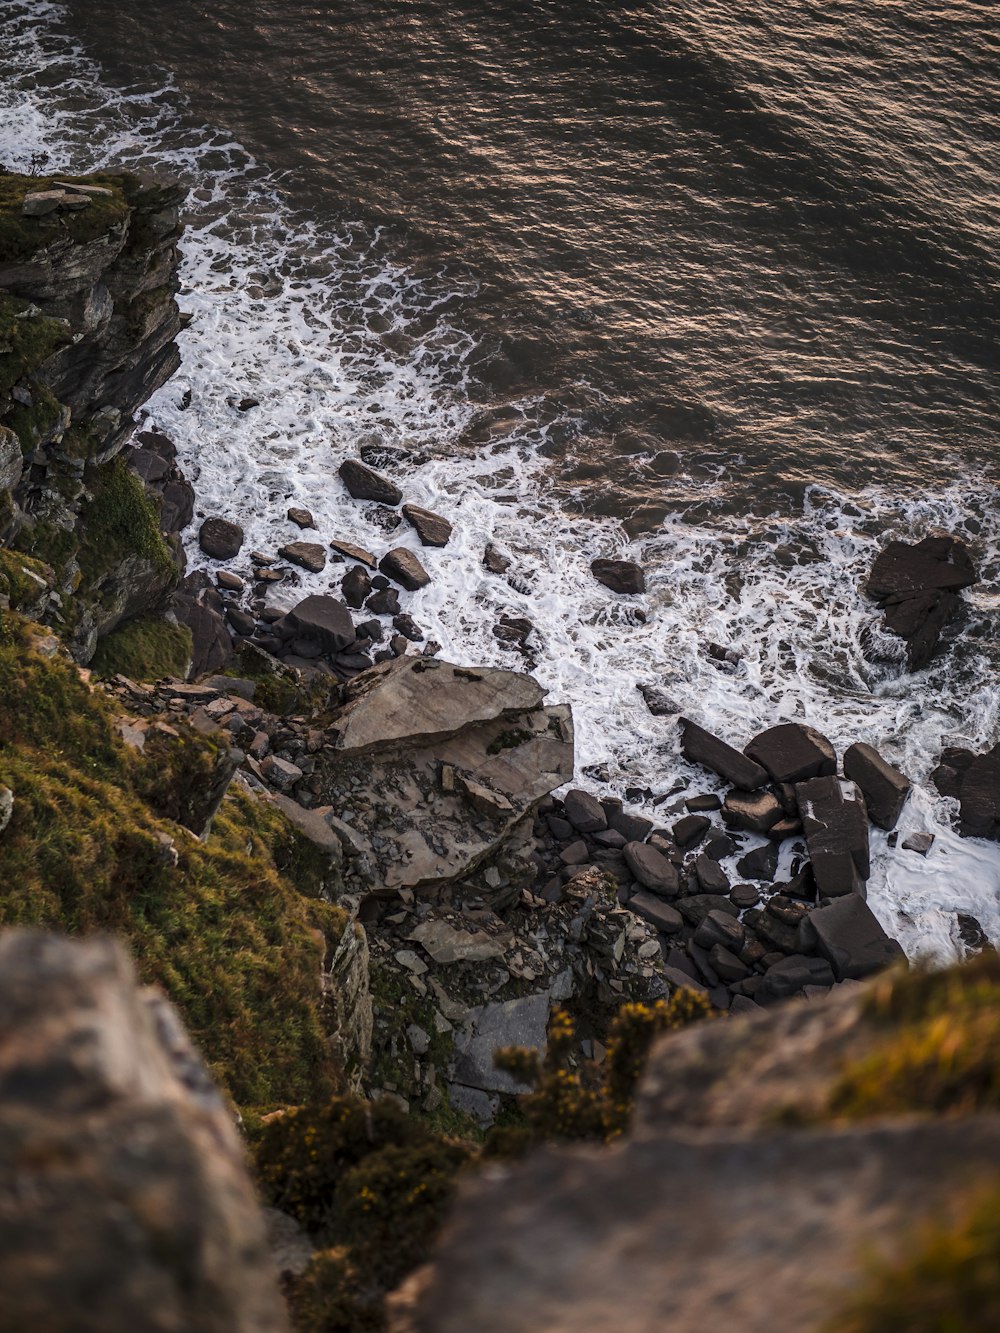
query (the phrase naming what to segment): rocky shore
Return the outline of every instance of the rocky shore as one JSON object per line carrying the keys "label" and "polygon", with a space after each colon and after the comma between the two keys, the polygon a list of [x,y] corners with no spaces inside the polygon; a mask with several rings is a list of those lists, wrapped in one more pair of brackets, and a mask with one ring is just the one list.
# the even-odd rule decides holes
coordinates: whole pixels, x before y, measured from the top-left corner
{"label": "rocky shore", "polygon": [[[729,1178],[750,1196],[772,1181],[753,1153],[726,1144],[728,1178],[714,1146],[679,1146],[654,1103],[671,1059],[689,1082],[690,1102],[668,1114],[695,1123],[695,1063],[721,1081],[745,1044],[769,1075],[790,1049],[809,1061],[850,1030],[852,1059],[875,1045],[868,979],[906,961],[867,903],[872,825],[893,839],[913,781],[863,741],[840,754],[815,726],[781,719],[755,737],[718,737],[693,718],[676,716],[678,760],[658,791],[614,796],[576,787],[572,710],[525,672],[446,662],[407,602],[431,577],[403,536],[445,551],[454,533],[446,518],[408,501],[384,450],[341,462],[338,481],[383,532],[401,536],[380,558],[336,533],[319,533],[307,509],[288,509],[288,540],[275,551],[245,551],[242,529],[226,514],[202,515],[171,440],[137,411],[177,367],[179,190],[132,176],[39,178],[0,173],[0,868],[10,886],[0,924],[123,937],[142,976],[167,994],[140,992],[124,955],[106,940],[75,945],[40,934],[0,935],[0,1139],[9,1175],[25,1152],[33,1163],[31,1228],[6,1215],[5,1283],[19,1327],[281,1329],[285,1322],[231,1112],[238,1105],[254,1149],[305,1109],[331,1105],[389,1127],[386,1153],[420,1152],[445,1208],[459,1166],[521,1118],[529,1066],[496,1060],[508,1048],[545,1051],[555,1029],[571,1035],[565,1075],[590,1091],[621,1055],[621,1014],[652,1025],[678,1001],[723,1019],[655,1063],[639,1103],[644,1128],[616,1166],[592,1165],[617,1210],[641,1174],[663,1187],[693,1170],[688,1198],[722,1199]],[[473,1187],[438,1262],[396,1307],[398,1328],[607,1328],[608,1310],[586,1284],[583,1314],[557,1282],[558,1317],[485,1316],[469,1288],[461,1227],[484,1238],[483,1254],[512,1254],[509,1219],[551,1194],[553,1252],[597,1252],[616,1241],[582,1209],[575,1170],[561,1158],[527,1171],[494,1216],[493,1187]],[[259,1167],[272,1202],[271,1237],[298,1328],[384,1329],[383,1294],[425,1257],[439,1214],[405,1263],[367,1282],[337,1267],[346,1251],[327,1202],[311,1213],[281,1155],[278,1185]],[[913,547],[893,541],[877,558],[866,588],[885,619],[865,647],[873,660],[923,666],[977,575],[970,551],[948,534],[931,533]],[[982,754],[945,747],[932,781],[956,802],[961,836],[1000,840],[1000,745]],[[950,1163],[955,1134],[816,1146],[823,1168],[861,1181],[873,1153],[900,1171],[936,1143]],[[123,1227],[162,1238],[162,1256],[139,1255],[118,1300],[107,1261]],[[600,557],[590,571],[611,597],[641,598],[647,585],[638,564]],[[32,1294],[17,1274],[45,1247],[47,1209],[72,1221]],[[676,1296],[676,1328],[719,1327],[701,1297],[726,1285],[710,1272],[697,1293]],[[802,1214],[809,1153],[782,1139],[783,1196]],[[387,1192],[381,1249],[392,1250],[426,1180],[419,1172],[407,1201]],[[648,1255],[637,1262],[635,1329],[656,1328]],[[531,661],[532,621],[505,619],[492,632]],[[116,1125],[146,1126],[152,1156],[136,1167]],[[44,1163],[62,1156],[82,1123],[82,1162],[62,1177]],[[87,1271],[101,1289],[91,1322],[73,1322]],[[314,1321],[302,1303],[327,1271],[339,1274]],[[736,1210],[721,1252],[744,1245],[750,1215]],[[970,959],[987,943],[977,920],[958,922]],[[672,1236],[659,1205],[643,1196],[644,1228]],[[507,556],[490,545],[482,559],[492,577],[505,576]],[[520,1254],[510,1269],[522,1304],[532,1288]],[[925,857],[934,839],[916,831],[899,850]],[[331,574],[328,593],[303,589],[301,572]],[[976,1161],[992,1148],[992,1125],[971,1135]],[[185,1189],[200,1227],[183,1247]],[[350,1288],[353,1313],[337,1322],[328,1310]],[[942,1173],[928,1172],[928,1200],[947,1196]],[[87,1237],[87,1197],[100,1199],[99,1226]],[[665,692],[646,696],[658,715],[677,713]],[[890,1222],[898,1230],[911,1196],[899,1190]],[[788,1327],[816,1326],[808,1300]],[[837,1273],[856,1272],[840,1236]],[[183,1030],[185,1021],[212,1066],[208,1073]],[[155,1288],[156,1319],[136,1312]],[[508,1261],[491,1257],[487,1292]]]}

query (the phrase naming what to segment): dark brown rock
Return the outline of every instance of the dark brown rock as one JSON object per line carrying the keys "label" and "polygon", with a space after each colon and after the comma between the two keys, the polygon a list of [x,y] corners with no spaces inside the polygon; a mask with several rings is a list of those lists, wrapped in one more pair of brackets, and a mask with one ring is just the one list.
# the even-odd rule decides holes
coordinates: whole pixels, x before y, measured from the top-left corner
{"label": "dark brown rock", "polygon": [[895,827],[913,783],[906,776],[886,762],[873,747],[864,743],[855,743],[844,754],[844,774],[858,785],[864,796],[869,818],[882,829],[889,831]]}
{"label": "dark brown rock", "polygon": [[321,544],[300,541],[288,544],[279,548],[279,555],[284,559],[310,572],[317,573],[321,572],[326,564],[326,551]]}
{"label": "dark brown rock", "polygon": [[338,539],[329,542],[330,549],[339,557],[354,560],[372,570],[377,567],[374,555],[363,548],[352,543]]}
{"label": "dark brown rock", "polygon": [[419,506],[411,504],[406,504],[401,508],[404,515],[416,531],[423,546],[442,547],[446,546],[453,532],[453,526],[445,518]]}
{"label": "dark brown rock", "polygon": [[769,728],[752,739],[743,752],[766,769],[772,780],[778,783],[799,783],[810,778],[834,774],[837,768],[836,753],[830,742],[812,727],[798,723],[785,723]]}
{"label": "dark brown rock", "polygon": [[935,533],[914,545],[891,541],[875,560],[867,587],[868,594],[878,602],[885,614],[885,627],[904,641],[907,664],[910,670],[918,670],[929,661],[937,646],[941,631],[959,605],[957,592],[976,582],[978,577],[969,551],[962,541],[947,534]]}
{"label": "dark brown rock", "polygon": [[573,789],[564,796],[564,809],[565,817],[577,832],[586,834],[593,833],[607,828],[607,816],[600,802],[588,792],[578,789]]}
{"label": "dark brown rock", "polygon": [[725,799],[722,809],[722,815],[725,822],[732,827],[758,833],[767,833],[770,828],[783,818],[783,810],[778,798],[768,791],[746,793],[732,790]]}
{"label": "dark brown rock", "polygon": [[198,539],[201,550],[211,558],[223,560],[232,558],[237,554],[242,546],[244,538],[243,529],[237,524],[219,517],[213,517],[205,520],[199,530]]}
{"label": "dark brown rock", "polygon": [[633,875],[643,886],[664,897],[673,897],[679,892],[679,883],[676,869],[666,857],[648,844],[636,842],[626,843],[623,851],[624,857]]}
{"label": "dark brown rock", "polygon": [[415,591],[430,584],[430,577],[415,554],[406,548],[397,546],[385,554],[379,562],[379,568],[382,573],[408,591]]}
{"label": "dark brown rock", "polygon": [[711,821],[705,816],[694,814],[690,814],[683,817],[674,824],[671,829],[672,835],[678,846],[683,849],[694,845],[702,839],[711,827]]}
{"label": "dark brown rock", "polygon": [[286,630],[300,637],[316,642],[324,652],[335,653],[345,650],[355,643],[356,635],[354,625],[347,608],[343,603],[331,597],[315,594],[302,600],[275,626],[279,633]]}
{"label": "dark brown rock", "polygon": [[1000,842],[1000,744],[990,751],[973,759],[961,778],[959,830],[962,836],[985,838]]}
{"label": "dark brown rock", "polygon": [[683,919],[678,911],[655,894],[639,890],[628,899],[628,909],[652,925],[662,934],[675,934],[683,928]]}
{"label": "dark brown rock", "polygon": [[355,609],[360,609],[371,593],[372,587],[371,579],[363,565],[357,564],[350,569],[341,581],[341,587],[344,598],[348,605]]}
{"label": "dark brown rock", "polygon": [[312,513],[306,509],[297,507],[290,507],[287,512],[287,516],[288,520],[294,523],[301,529],[313,529],[316,525]]}
{"label": "dark brown rock", "polygon": [[861,979],[894,964],[906,961],[901,946],[887,934],[864,900],[858,894],[849,894],[807,915],[799,928],[800,941],[808,948],[817,952],[829,962],[838,981],[846,979]]}
{"label": "dark brown rock", "polygon": [[870,874],[868,824],[864,803],[854,783],[843,783],[835,777],[820,777],[798,785],[798,798],[815,882],[821,897],[828,898],[850,893],[863,894],[865,882]]}
{"label": "dark brown rock", "polygon": [[400,504],[402,497],[402,492],[394,482],[384,474],[355,459],[347,459],[339,466],[339,474],[352,497],[356,499],[373,501],[392,506]]}
{"label": "dark brown rock", "polygon": [[646,589],[644,573],[640,566],[631,561],[601,558],[591,562],[591,570],[598,582],[612,591],[622,595],[634,595],[644,593]]}
{"label": "dark brown rock", "polygon": [[754,791],[767,783],[768,775],[762,766],[687,718],[680,718],[679,722],[681,751],[689,761],[706,767],[737,787],[746,791]]}

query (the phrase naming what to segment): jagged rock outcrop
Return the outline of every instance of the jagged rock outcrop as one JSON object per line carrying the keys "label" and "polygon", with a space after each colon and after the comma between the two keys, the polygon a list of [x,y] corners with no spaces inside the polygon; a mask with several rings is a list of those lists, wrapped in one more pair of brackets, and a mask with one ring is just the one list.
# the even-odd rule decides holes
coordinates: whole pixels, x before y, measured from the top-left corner
{"label": "jagged rock outcrop", "polygon": [[865,990],[856,988],[810,1004],[794,1003],[764,1015],[703,1024],[660,1040],[641,1084],[633,1133],[618,1149],[545,1150],[512,1167],[465,1184],[430,1267],[416,1273],[391,1300],[393,1333],[639,1333],[679,1330],[814,1333],[836,1326],[835,1313],[857,1290],[876,1257],[895,1257],[921,1221],[936,1221],[994,1170],[1000,1145],[1000,1119],[995,1115],[871,1121],[853,1125],[829,1121],[829,1096],[847,1064],[870,1057],[884,1038],[885,1025],[873,1021]]}
{"label": "jagged rock outcrop", "polygon": [[883,623],[888,635],[870,637],[868,647],[871,657],[905,661],[908,670],[915,671],[926,665],[937,649],[941,632],[959,608],[961,590],[977,582],[978,575],[969,550],[961,540],[947,533],[934,532],[913,545],[893,540],[880,552],[872,568],[866,590],[883,611]]}
{"label": "jagged rock outcrop", "polygon": [[244,1150],[232,1119],[173,1010],[159,992],[141,990],[123,949],[106,938],[77,943],[38,932],[12,931],[0,936],[0,1281],[3,1289],[1,1324],[6,1329],[45,1329],[47,1333],[179,1333],[281,1333],[287,1326],[260,1212],[246,1171]]}
{"label": "jagged rock outcrop", "polygon": [[543,705],[544,691],[529,675],[489,668],[465,669],[436,659],[401,658],[370,670],[345,687],[345,704],[333,719],[326,747],[319,752],[316,783],[321,799],[352,832],[347,877],[359,875],[359,887],[373,887],[392,895],[400,889],[438,889],[467,874],[494,852],[538,801],[573,775],[573,730],[568,705]]}
{"label": "jagged rock outcrop", "polygon": [[[0,250],[0,342],[5,353],[0,378],[0,538],[47,562],[55,573],[46,616],[65,635],[79,661],[88,662],[99,638],[134,616],[163,607],[183,561],[163,543],[157,507],[133,472],[126,474],[116,459],[134,429],[133,413],[178,368],[179,354],[174,340],[183,323],[176,301],[181,187],[126,174],[64,181],[6,175]],[[54,207],[39,211],[30,200],[52,194]],[[169,514],[168,531],[177,529],[177,514]],[[11,436],[17,440],[19,458],[12,454]]]}

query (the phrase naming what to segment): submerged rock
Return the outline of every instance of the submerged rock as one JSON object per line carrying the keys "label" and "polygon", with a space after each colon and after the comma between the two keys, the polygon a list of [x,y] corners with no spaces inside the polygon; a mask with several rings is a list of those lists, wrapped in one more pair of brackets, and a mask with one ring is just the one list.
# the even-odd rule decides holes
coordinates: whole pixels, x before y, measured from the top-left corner
{"label": "submerged rock", "polygon": [[599,558],[591,562],[591,570],[598,582],[617,594],[632,595],[644,593],[646,589],[645,577],[642,568],[634,562],[622,560]]}

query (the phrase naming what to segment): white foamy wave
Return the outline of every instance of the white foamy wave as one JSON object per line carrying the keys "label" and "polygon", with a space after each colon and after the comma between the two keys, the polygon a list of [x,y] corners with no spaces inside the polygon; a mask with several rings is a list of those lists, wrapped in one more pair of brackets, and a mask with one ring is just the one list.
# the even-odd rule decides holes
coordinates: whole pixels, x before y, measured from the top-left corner
{"label": "white foamy wave", "polygon": [[[470,341],[460,315],[475,289],[445,272],[419,279],[393,260],[381,237],[357,223],[307,216],[291,207],[268,172],[226,134],[191,122],[168,78],[160,87],[116,89],[60,31],[58,5],[0,0],[0,159],[13,166],[85,170],[108,165],[165,169],[193,186],[184,249],[182,304],[194,317],[181,340],[184,366],[149,406],[155,423],[175,439],[202,511],[236,519],[246,529],[246,548],[269,551],[303,535],[284,517],[290,505],[312,510],[319,540],[346,538],[380,554],[395,544],[418,550],[434,581],[406,606],[451,660],[521,667],[525,661],[493,633],[501,615],[531,620],[532,668],[554,697],[574,704],[581,780],[601,791],[664,794],[682,782],[689,793],[714,786],[679,756],[675,712],[653,716],[639,689],[654,690],[737,745],[778,720],[801,718],[825,731],[841,751],[854,740],[868,740],[919,782],[901,820],[899,842],[918,829],[936,835],[927,859],[874,836],[870,902],[910,953],[955,954],[956,911],[971,912],[1000,943],[1000,849],[952,833],[953,808],[926,783],[941,745],[961,739],[978,748],[995,742],[1000,730],[1000,657],[994,632],[1000,585],[999,496],[970,481],[906,500],[875,492],[849,498],[813,489],[795,516],[698,518],[679,507],[656,534],[629,543],[617,522],[582,516],[572,498],[553,489],[544,453],[548,428],[533,402],[505,404],[508,427],[487,445],[470,445],[466,431],[475,414],[468,392]],[[888,535],[915,539],[937,525],[969,537],[985,577],[968,595],[968,623],[929,669],[908,677],[870,666],[861,649],[877,620],[861,589],[874,555]],[[443,513],[456,531],[444,550],[422,549],[406,525],[387,533],[371,509],[350,500],[336,476],[339,462],[366,444],[404,450],[394,470],[409,500]],[[647,595],[617,599],[594,581],[588,565],[598,554],[638,558],[647,570]],[[321,575],[298,575],[278,596],[336,589],[344,567],[332,565]],[[488,573],[481,559],[491,540],[513,560],[506,578]],[[730,663],[710,656],[709,642],[729,650]],[[246,396],[260,403],[244,413],[234,405]],[[710,490],[725,497],[725,477]],[[192,561],[205,564],[192,539]]]}

